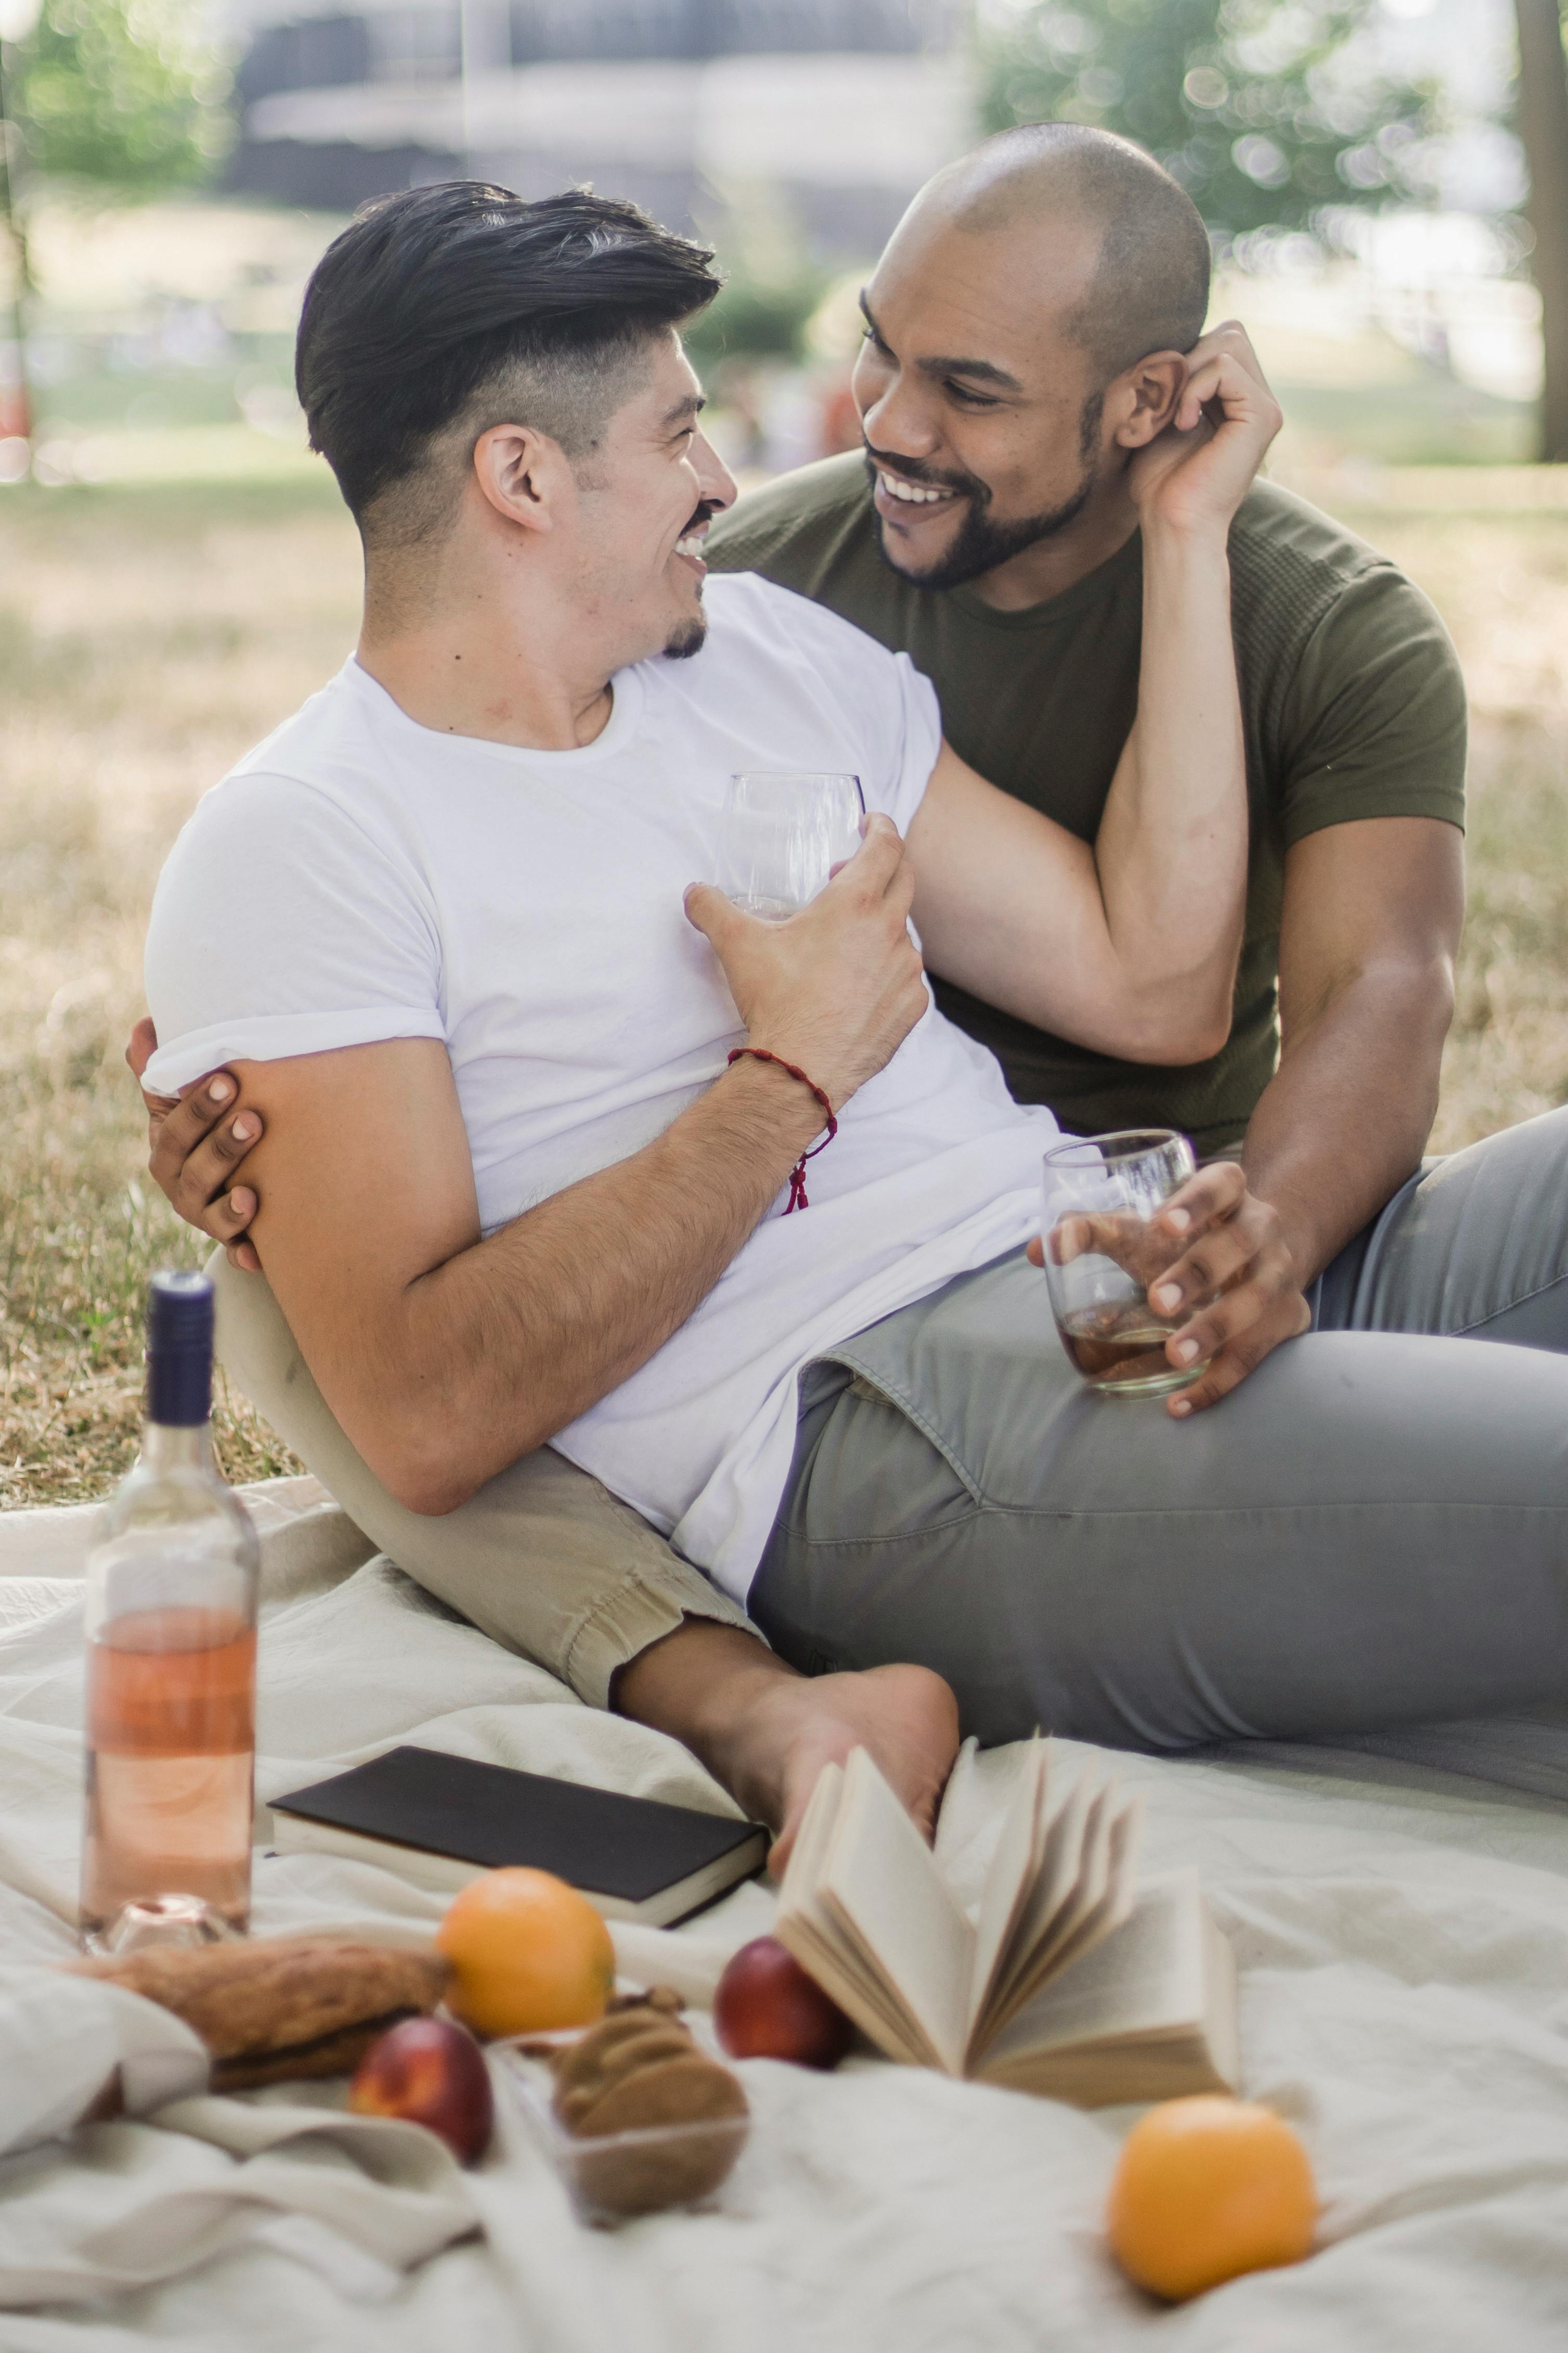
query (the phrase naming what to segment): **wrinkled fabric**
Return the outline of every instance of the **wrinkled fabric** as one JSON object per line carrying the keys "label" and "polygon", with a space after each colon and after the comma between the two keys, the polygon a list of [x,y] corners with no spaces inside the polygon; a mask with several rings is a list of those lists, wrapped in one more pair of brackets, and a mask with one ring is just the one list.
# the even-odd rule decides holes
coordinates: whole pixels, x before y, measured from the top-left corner
{"label": "wrinkled fabric", "polygon": [[80,2127],[64,2156],[35,2151],[33,2166],[14,2171],[0,2192],[0,2306],[78,2300],[153,2286],[193,2271],[279,2221],[306,2222],[321,2239],[339,2238],[385,2272],[408,2268],[477,2229],[479,2218],[463,2175],[441,2141],[416,2126],[305,2107],[255,2105],[230,2098],[197,2095],[165,2102],[135,2123],[114,2121]]}
{"label": "wrinkled fabric", "polygon": [[[1568,2336],[1568,1728],[1539,1717],[1399,1735],[1370,1747],[1252,1745],[1173,1761],[1061,1747],[1068,1771],[1092,1755],[1145,1796],[1147,1869],[1197,1863],[1241,1966],[1244,2089],[1289,2116],[1310,2147],[1324,2200],[1320,2251],[1306,2265],[1241,2280],[1175,2312],[1152,2306],[1106,2259],[1100,2218],[1127,2111],[1092,2114],[857,2057],[830,2077],[756,2061],[741,2067],[754,2117],[749,2147],[710,2211],[650,2218],[614,2232],[584,2230],[502,2077],[496,2147],[459,2184],[483,2229],[399,2270],[337,2223],[254,2201],[242,2237],[224,2239],[246,2168],[328,2165],[340,2194],[351,2158],[206,2140],[166,2119],[101,2126],[0,2162],[0,2250],[65,2263],[105,2221],[104,2198],[180,2200],[216,2233],[207,2258],[174,2277],[87,2300],[68,2284],[0,2323],[4,2353],[143,2353],[166,2344],[340,2353],[1115,2353],[1149,2345],[1185,2353],[1555,2352]],[[265,1539],[260,1786],[264,1799],[406,1739],[724,1811],[729,1800],[675,1743],[574,1702],[561,1685],[445,1614],[381,1560],[362,1560],[322,1513],[279,1594]],[[79,1799],[79,1643],[68,1546],[56,1541],[46,1611],[0,1640],[0,1952],[6,1972],[69,1955]],[[395,1936],[429,1929],[442,1904],[366,1865],[259,1854],[257,1928],[351,1926]],[[1016,1751],[968,1754],[944,1803],[940,1845],[960,1889],[973,1898],[989,1854]],[[766,1929],[773,1899],[752,1883],[674,1936],[708,1953]],[[245,2101],[197,2101],[195,2113],[331,2115],[342,2087],[288,2086]],[[0,1519],[0,1571],[14,1562]]]}
{"label": "wrinkled fabric", "polygon": [[74,2125],[117,2080],[119,2102],[128,2115],[138,2116],[207,2089],[208,2056],[197,2035],[173,2014],[119,1987],[31,1968],[0,1982],[0,2156],[9,2156],[55,2137]]}

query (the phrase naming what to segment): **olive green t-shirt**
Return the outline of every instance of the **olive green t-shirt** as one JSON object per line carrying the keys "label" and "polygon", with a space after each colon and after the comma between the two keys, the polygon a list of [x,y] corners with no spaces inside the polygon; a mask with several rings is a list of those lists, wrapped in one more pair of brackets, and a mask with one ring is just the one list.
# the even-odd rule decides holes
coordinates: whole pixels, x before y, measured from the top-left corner
{"label": "olive green t-shirt", "polygon": [[[1463,823],[1466,705],[1456,654],[1434,607],[1389,560],[1295,495],[1264,480],[1245,500],[1230,533],[1234,627],[1245,725],[1252,832],[1246,931],[1229,1041],[1213,1060],[1173,1070],[1122,1062],[1054,1037],[937,978],[942,1008],[997,1055],[1018,1100],[1049,1104],[1068,1130],[1089,1134],[1153,1123],[1186,1131],[1205,1151],[1239,1136],[1276,1065],[1278,947],[1285,851],[1311,831],[1352,819],[1412,815]],[[711,527],[706,554],[715,570],[751,570],[832,608],[890,649],[906,651],[936,685],[949,742],[984,776],[1090,841],[1135,711],[1141,641],[1142,544],[1137,533],[1100,567],[1056,597],[1026,611],[993,610],[969,587],[933,592],[904,579],[882,561],[864,462],[853,454],[805,468],[752,493]]]}

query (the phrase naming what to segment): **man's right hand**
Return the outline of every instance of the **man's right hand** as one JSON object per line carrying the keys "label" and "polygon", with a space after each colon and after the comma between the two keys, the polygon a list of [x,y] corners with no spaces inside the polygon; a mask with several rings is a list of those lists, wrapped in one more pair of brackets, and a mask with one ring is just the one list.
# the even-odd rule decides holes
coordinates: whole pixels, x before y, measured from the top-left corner
{"label": "man's right hand", "polygon": [[[805,1070],[825,1090],[836,1111],[888,1060],[927,1009],[923,966],[907,929],[914,881],[902,841],[889,818],[870,818],[862,847],[812,903],[784,923],[765,923],[738,909],[711,885],[694,885],[685,899],[688,917],[710,940],[725,971],[750,1041]],[[248,1107],[230,1113],[239,1091],[234,1072],[219,1071],[194,1082],[174,1099],[141,1088],[149,1120],[150,1174],[183,1219],[223,1245],[232,1264],[254,1272],[261,1262],[247,1233],[258,1208],[256,1191],[234,1181],[264,1131],[260,1113]],[[143,1016],[127,1041],[126,1060],[139,1084],[158,1044],[153,1023]]]}
{"label": "man's right hand", "polygon": [[802,1069],[824,1090],[837,1113],[855,1092],[887,1063],[929,1008],[921,959],[908,929],[915,880],[900,838],[890,818],[877,814],[867,820],[862,846],[810,903],[783,923],[765,923],[737,907],[712,885],[693,885],[685,895],[688,919],[710,940],[725,975],[750,1042]]}
{"label": "man's right hand", "polygon": [[260,1262],[253,1244],[243,1238],[258,1210],[257,1196],[250,1187],[236,1186],[233,1179],[264,1132],[260,1114],[248,1107],[228,1115],[240,1090],[233,1071],[220,1071],[195,1081],[174,1099],[149,1092],[142,1077],[158,1044],[152,1018],[143,1016],[134,1026],[124,1057],[139,1084],[149,1118],[149,1172],[182,1219],[223,1245],[232,1264],[250,1271],[259,1271]]}

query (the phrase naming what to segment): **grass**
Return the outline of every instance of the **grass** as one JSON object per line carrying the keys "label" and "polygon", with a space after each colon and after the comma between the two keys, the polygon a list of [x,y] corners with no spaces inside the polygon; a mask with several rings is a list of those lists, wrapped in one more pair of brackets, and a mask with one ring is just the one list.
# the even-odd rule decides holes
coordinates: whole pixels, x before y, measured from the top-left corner
{"label": "grass", "polygon": [[[352,530],[325,485],[208,491],[0,492],[0,1507],[100,1495],[131,1459],[140,1410],[140,1304],[147,1275],[159,1265],[196,1262],[205,1245],[182,1229],[143,1174],[145,1127],[121,1052],[141,1003],[141,944],[153,887],[168,845],[198,794],[326,677],[353,641],[359,565]],[[236,1481],[299,1467],[248,1409],[222,1398],[214,1424],[225,1472]]]}
{"label": "grass", "polygon": [[[131,1458],[139,1410],[141,1295],[151,1270],[202,1254],[144,1177],[144,1129],[121,1050],[141,1005],[140,949],[151,892],[166,848],[199,793],[333,670],[353,640],[359,573],[353,536],[327,484],[285,479],[276,484],[0,491],[0,1508],[100,1495]],[[1568,1097],[1568,513],[1426,514],[1402,510],[1348,518],[1407,567],[1442,608],[1465,659],[1476,715],[1469,922],[1435,1148],[1450,1149]],[[225,1399],[216,1417],[219,1452],[235,1480],[297,1467],[254,1414]]]}

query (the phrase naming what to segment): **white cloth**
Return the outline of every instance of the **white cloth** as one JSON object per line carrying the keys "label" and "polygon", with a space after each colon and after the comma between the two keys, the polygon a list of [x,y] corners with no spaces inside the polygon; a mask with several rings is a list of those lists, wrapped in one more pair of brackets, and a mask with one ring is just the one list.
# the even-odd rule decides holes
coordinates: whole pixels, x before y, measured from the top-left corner
{"label": "white cloth", "polygon": [[[116,1988],[79,1985],[36,1971],[26,1982],[0,1991],[0,2060],[6,2071],[5,2117],[14,2106],[10,2073],[78,2090],[83,2065],[119,2047],[129,2118],[83,2126],[74,2134],[68,2172],[58,2148],[32,2147],[30,2160],[9,2168],[0,2208],[0,2308],[100,2297],[172,2281],[261,2234],[354,2289],[369,2276],[384,2293],[398,2274],[479,2229],[479,2214],[463,2174],[442,2143],[416,2126],[277,2102],[254,2105],[205,2094],[208,2061],[197,2040],[164,2011]],[[168,2080],[181,2063],[195,2090],[149,2105],[144,2082],[150,2066]],[[172,2033],[184,2037],[189,2054],[169,2045]]]}
{"label": "white cloth", "polygon": [[119,2072],[123,2109],[132,2116],[206,2091],[209,2069],[207,2052],[195,2033],[170,2012],[117,1986],[30,1969],[0,1978],[0,2157],[53,2138],[77,2123]]}
{"label": "white cloth", "polygon": [[[413,723],[354,661],[202,801],[165,866],[153,907],[145,972],[161,1044],[148,1083],[169,1092],[229,1059],[268,1060],[411,1035],[445,1039],[452,1061],[487,1233],[573,1181],[636,1153],[720,1075],[742,1031],[717,959],[682,914],[684,886],[713,875],[727,779],[747,769],[858,772],[868,807],[909,829],[941,746],[935,694],[908,662],[817,606],[747,575],[710,582],[708,644],[689,661],[650,660],[617,676],[611,720],[592,745],[552,754],[437,734]],[[812,1356],[1025,1240],[1036,1226],[1039,1155],[1058,1133],[1049,1112],[1014,1105],[994,1060],[931,1008],[895,1058],[846,1105],[834,1145],[811,1162],[809,1211],[784,1217],[784,1196],[693,1316],[644,1368],[560,1434],[555,1444],[674,1537],[678,1548],[742,1600],[767,1538],[792,1459],[798,1368]]]}
{"label": "white cloth", "polygon": [[[245,2200],[248,2164],[303,2169],[309,2143],[261,2149],[275,2102],[331,2126],[334,2087],[300,2085],[91,2129],[0,2167],[0,2261],[56,2269],[48,2313],[6,2313],[5,2353],[155,2353],[168,2346],[343,2353],[1559,2353],[1568,2336],[1562,2210],[1568,2133],[1568,1727],[1538,1718],[1441,1733],[1438,1771],[1419,1761],[1433,1735],[1401,1734],[1402,1757],[1239,1745],[1228,1757],[1095,1758],[1144,1794],[1148,1869],[1199,1866],[1241,1967],[1243,2090],[1279,2106],[1303,2132],[1325,2200],[1319,2252],[1304,2265],[1246,2278],[1173,2314],[1135,2294],[1107,2260],[1100,2217],[1126,2111],[1082,2115],[1056,2104],[857,2058],[829,2077],[759,2061],[741,2067],[755,2121],[748,2147],[711,2214],[656,2216],[612,2234],[576,2227],[538,2142],[503,2098],[495,2149],[462,2186],[488,2231],[398,2272],[365,2252],[403,2207],[377,2178],[341,2196],[329,2229],[254,2205],[242,2240],[225,2236],[220,2202]],[[318,1506],[307,1546],[288,1547],[265,1490],[259,1782],[272,1795],[406,1740],[721,1810],[727,1801],[687,1753],[639,1725],[580,1705],[563,1686],[455,1621],[347,1535],[333,1544]],[[0,1967],[68,1957],[80,1810],[80,1614],[62,1573],[36,1625],[0,1640]],[[372,1867],[303,1854],[258,1859],[257,1926],[262,1934],[333,1926],[393,1935],[433,1924],[442,1903]],[[948,1791],[939,1836],[948,1868],[971,1894],[994,1837],[1016,1749],[972,1757]],[[153,2251],[134,2231],[96,2236],[142,2207],[172,2228],[189,2193],[213,2191],[205,2255],[137,2291],[86,2288],[79,2264],[146,2270]],[[771,1898],[748,1885],[672,1941],[736,1944],[769,1926]],[[38,1514],[0,1515],[0,1577],[37,1573]],[[91,1514],[59,1514],[79,1543],[48,1549],[56,1573],[81,1567]]]}

